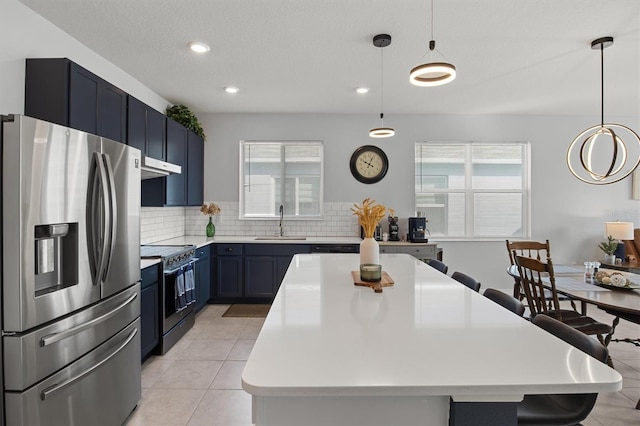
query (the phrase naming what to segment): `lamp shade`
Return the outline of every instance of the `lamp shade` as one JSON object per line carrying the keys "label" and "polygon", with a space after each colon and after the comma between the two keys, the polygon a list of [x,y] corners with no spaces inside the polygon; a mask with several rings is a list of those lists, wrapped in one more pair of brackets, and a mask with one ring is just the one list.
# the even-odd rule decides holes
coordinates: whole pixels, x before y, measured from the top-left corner
{"label": "lamp shade", "polygon": [[634,240],[634,233],[633,222],[621,222],[617,221],[615,222],[605,222],[605,237],[611,236],[615,240]]}

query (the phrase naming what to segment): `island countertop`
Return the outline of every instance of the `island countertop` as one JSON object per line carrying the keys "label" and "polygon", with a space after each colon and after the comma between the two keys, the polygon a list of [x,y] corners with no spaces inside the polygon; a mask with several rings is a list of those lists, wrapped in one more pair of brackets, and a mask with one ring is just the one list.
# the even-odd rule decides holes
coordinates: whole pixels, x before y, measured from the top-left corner
{"label": "island countertop", "polygon": [[[242,387],[254,397],[254,421],[260,424],[287,420],[286,413],[269,417],[291,404],[300,404],[296,410],[306,410],[308,414],[293,416],[296,421],[319,416],[321,412],[312,412],[313,405],[322,406],[326,396],[335,403],[334,397],[365,397],[371,404],[383,406],[385,401],[400,402],[413,401],[420,408],[427,396],[442,397],[435,404],[441,406],[438,423],[448,416],[449,396],[455,402],[520,401],[524,394],[611,392],[621,389],[622,379],[619,373],[414,258],[401,254],[381,255],[381,264],[395,282],[394,286],[384,288],[381,295],[366,287],[355,287],[350,272],[359,269],[359,256],[355,254],[305,254],[294,257],[242,374]],[[395,424],[409,424],[417,419],[405,415],[403,420],[394,417]]]}

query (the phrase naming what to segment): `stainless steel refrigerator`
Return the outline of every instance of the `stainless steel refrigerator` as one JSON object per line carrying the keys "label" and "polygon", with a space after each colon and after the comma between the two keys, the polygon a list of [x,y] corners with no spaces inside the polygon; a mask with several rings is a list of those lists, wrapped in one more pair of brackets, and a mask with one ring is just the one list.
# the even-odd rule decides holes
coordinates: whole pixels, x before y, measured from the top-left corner
{"label": "stainless steel refrigerator", "polygon": [[140,400],[140,254],[139,229],[141,151],[107,139],[25,116],[1,116],[2,227],[1,286],[2,302],[2,421],[8,425],[121,425]]}

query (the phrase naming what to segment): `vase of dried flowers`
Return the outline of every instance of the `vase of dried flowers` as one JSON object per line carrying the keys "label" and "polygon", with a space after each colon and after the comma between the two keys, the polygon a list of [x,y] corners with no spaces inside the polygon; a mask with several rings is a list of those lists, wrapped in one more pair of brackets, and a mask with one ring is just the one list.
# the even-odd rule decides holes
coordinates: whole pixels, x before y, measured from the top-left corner
{"label": "vase of dried flowers", "polygon": [[200,211],[205,214],[209,215],[209,221],[205,228],[206,236],[210,238],[215,236],[215,226],[212,220],[212,216],[220,213],[221,209],[216,203],[212,203],[206,204],[206,203],[201,206]]}
{"label": "vase of dried flowers", "polygon": [[214,237],[215,233],[215,226],[212,221],[212,217],[210,215],[209,220],[209,221],[206,227],[206,236],[209,237]]}
{"label": "vase of dried flowers", "polygon": [[367,198],[363,201],[362,206],[354,204],[355,208],[351,208],[353,214],[357,216],[359,224],[362,226],[365,238],[360,244],[360,264],[380,264],[379,255],[379,244],[373,237],[376,227],[385,216],[386,207],[382,205],[376,204],[375,200]]}

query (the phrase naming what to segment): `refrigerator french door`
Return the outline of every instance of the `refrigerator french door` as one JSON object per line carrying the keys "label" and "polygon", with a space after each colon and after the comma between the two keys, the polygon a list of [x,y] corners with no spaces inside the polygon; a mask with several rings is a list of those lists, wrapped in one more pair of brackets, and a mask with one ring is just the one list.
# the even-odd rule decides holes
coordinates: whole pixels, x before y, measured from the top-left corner
{"label": "refrigerator french door", "polygon": [[[30,424],[101,424],[99,413],[130,413],[140,398],[139,290],[140,270],[139,258],[140,150],[107,139],[25,116],[2,116],[2,309],[3,421]],[[87,386],[107,389],[126,388],[131,389],[118,397],[102,399]]]}

